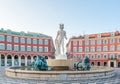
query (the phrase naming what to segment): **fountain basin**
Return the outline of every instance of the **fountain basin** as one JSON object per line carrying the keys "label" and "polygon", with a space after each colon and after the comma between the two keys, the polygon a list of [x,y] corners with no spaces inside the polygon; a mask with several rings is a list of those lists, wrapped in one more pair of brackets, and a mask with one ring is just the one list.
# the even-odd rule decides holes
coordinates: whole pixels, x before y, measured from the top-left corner
{"label": "fountain basin", "polygon": [[14,78],[19,78],[28,79],[43,80],[75,80],[88,79],[92,79],[105,78],[114,76],[114,69],[108,68],[103,69],[99,70],[82,71],[33,71],[23,70],[8,68],[6,68],[5,71],[6,76]]}

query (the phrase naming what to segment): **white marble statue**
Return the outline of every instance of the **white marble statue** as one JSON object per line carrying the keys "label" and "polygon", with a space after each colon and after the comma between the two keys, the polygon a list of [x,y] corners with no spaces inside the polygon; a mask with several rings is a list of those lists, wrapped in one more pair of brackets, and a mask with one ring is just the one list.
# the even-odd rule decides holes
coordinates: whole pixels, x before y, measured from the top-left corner
{"label": "white marble statue", "polygon": [[56,52],[55,52],[57,56],[60,55],[64,55],[65,53],[64,43],[64,39],[66,39],[67,41],[66,32],[62,29],[64,29],[64,24],[60,24],[59,27],[60,29],[57,33],[56,39],[55,40]]}

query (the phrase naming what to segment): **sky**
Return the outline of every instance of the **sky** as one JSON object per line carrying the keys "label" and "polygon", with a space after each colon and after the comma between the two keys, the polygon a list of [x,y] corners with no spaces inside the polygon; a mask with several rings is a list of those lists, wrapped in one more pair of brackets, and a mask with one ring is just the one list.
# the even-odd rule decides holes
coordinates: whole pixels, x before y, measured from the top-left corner
{"label": "sky", "polygon": [[120,0],[0,0],[0,28],[9,29],[13,30],[14,31],[35,32],[45,34],[53,37],[54,40],[59,29],[59,24],[62,23],[64,24],[64,30],[66,31],[68,39],[73,36],[77,36],[85,34],[97,33],[108,32],[120,31]]}

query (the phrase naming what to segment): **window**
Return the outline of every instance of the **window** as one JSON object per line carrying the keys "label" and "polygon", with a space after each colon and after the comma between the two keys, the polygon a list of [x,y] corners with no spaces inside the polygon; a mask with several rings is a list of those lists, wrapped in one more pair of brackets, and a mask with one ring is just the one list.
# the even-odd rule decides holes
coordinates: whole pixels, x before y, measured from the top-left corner
{"label": "window", "polygon": [[7,36],[7,42],[11,42],[12,40],[11,36]]}
{"label": "window", "polygon": [[21,38],[20,41],[21,43],[25,43],[25,38]]}
{"label": "window", "polygon": [[48,45],[48,40],[43,41],[45,42],[45,45]]}
{"label": "window", "polygon": [[104,46],[103,49],[103,51],[108,51],[108,47],[106,46]]}
{"label": "window", "polygon": [[41,47],[39,47],[39,52],[43,52],[43,48]]}
{"label": "window", "polygon": [[104,44],[108,44],[108,40],[105,39],[103,42]]}
{"label": "window", "polygon": [[94,62],[93,63],[92,61],[91,66],[94,66]]}
{"label": "window", "polygon": [[12,50],[12,45],[11,44],[7,44],[7,50]]}
{"label": "window", "polygon": [[97,55],[97,58],[101,58],[101,55]]}
{"label": "window", "polygon": [[31,51],[31,46],[27,46],[27,51]]}
{"label": "window", "polygon": [[78,52],[82,52],[82,47],[79,47],[79,48]]}
{"label": "window", "polygon": [[33,46],[33,51],[36,52],[37,52],[37,46]]}
{"label": "window", "polygon": [[26,34],[24,33],[26,32],[22,31],[21,30],[20,35],[24,36]]}
{"label": "window", "polygon": [[101,44],[101,40],[99,39],[97,40],[97,44],[101,45],[99,44]]}
{"label": "window", "polygon": [[76,46],[77,45],[77,41],[73,41],[73,45]]}
{"label": "window", "polygon": [[29,38],[27,38],[27,44],[31,44],[31,39]]}
{"label": "window", "polygon": [[80,40],[79,43],[79,45],[82,45],[82,40]]}
{"label": "window", "polygon": [[113,44],[115,43],[115,40],[114,39],[110,39],[110,43]]}
{"label": "window", "polygon": [[43,40],[41,39],[39,39],[39,44],[43,45],[41,44],[43,44]]}
{"label": "window", "polygon": [[5,39],[4,35],[0,35],[0,41],[4,41]]}
{"label": "window", "polygon": [[73,47],[73,52],[77,52],[77,48],[75,47]]}
{"label": "window", "polygon": [[114,49],[114,45],[113,45],[111,46],[110,47],[110,51],[114,51],[115,47]]}
{"label": "window", "polygon": [[95,40],[91,40],[91,45],[95,45]]}
{"label": "window", "polygon": [[107,62],[104,62],[104,66],[107,66]]}
{"label": "window", "polygon": [[7,34],[11,34],[11,30],[9,28],[7,31]]}
{"label": "window", "polygon": [[98,52],[101,51],[101,46],[97,46],[97,50]]}
{"label": "window", "polygon": [[0,48],[1,50],[5,50],[5,44],[1,43],[0,43]]}
{"label": "window", "polygon": [[18,51],[19,49],[18,45],[14,45],[14,51]]}
{"label": "window", "polygon": [[44,47],[44,52],[48,52],[48,47]]}
{"label": "window", "polygon": [[89,48],[87,47],[85,47],[85,52],[89,52]]}
{"label": "window", "polygon": [[115,33],[113,31],[111,34],[111,37],[115,36]]}
{"label": "window", "polygon": [[120,43],[120,38],[118,38],[118,43]]}
{"label": "window", "polygon": [[117,57],[120,58],[120,54],[118,54]]}
{"label": "window", "polygon": [[97,66],[100,66],[100,62],[97,62]]}
{"label": "window", "polygon": [[91,52],[95,52],[95,47],[91,47],[91,51],[90,49]]}
{"label": "window", "polygon": [[100,38],[101,38],[101,34],[98,34],[97,37]]}
{"label": "window", "polygon": [[24,51],[25,51],[25,46],[23,45],[22,44],[20,48],[22,48],[19,50]]}
{"label": "window", "polygon": [[18,43],[18,37],[14,37],[14,42],[17,43]]}
{"label": "window", "polygon": [[114,54],[110,54],[110,58],[113,59],[114,59]]}
{"label": "window", "polygon": [[90,55],[90,58],[94,58],[95,56],[94,55]]}
{"label": "window", "polygon": [[117,48],[117,50],[120,50],[120,45],[118,45]]}
{"label": "window", "polygon": [[103,57],[106,58],[107,58],[107,54],[104,54]]}
{"label": "window", "polygon": [[37,39],[33,39],[33,44],[37,44]]}
{"label": "window", "polygon": [[89,41],[87,40],[85,40],[85,45],[89,45]]}

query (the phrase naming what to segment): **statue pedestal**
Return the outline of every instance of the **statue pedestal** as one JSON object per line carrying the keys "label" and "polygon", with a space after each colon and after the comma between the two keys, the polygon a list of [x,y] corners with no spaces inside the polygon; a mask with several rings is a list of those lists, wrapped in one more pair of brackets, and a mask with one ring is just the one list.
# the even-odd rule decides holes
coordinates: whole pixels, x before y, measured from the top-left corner
{"label": "statue pedestal", "polygon": [[55,59],[62,59],[67,60],[67,56],[65,55],[57,55],[56,54]]}
{"label": "statue pedestal", "polygon": [[48,59],[47,62],[48,66],[52,67],[53,70],[66,70],[73,69],[73,60],[67,59]]}

